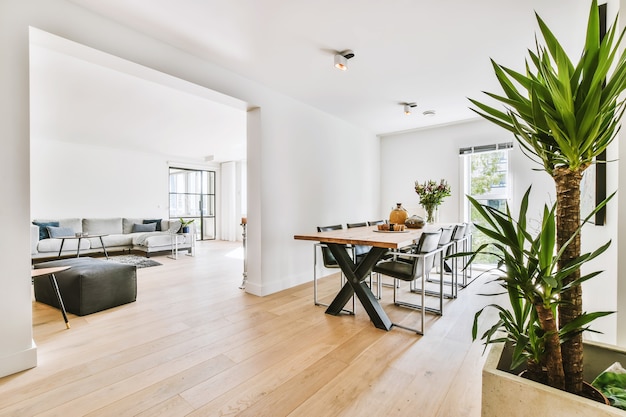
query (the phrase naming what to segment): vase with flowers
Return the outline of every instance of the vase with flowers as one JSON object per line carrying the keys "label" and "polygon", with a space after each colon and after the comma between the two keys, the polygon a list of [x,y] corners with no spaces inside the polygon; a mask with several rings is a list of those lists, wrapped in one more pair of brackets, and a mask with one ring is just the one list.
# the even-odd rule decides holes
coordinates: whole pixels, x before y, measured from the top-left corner
{"label": "vase with flowers", "polygon": [[415,190],[420,198],[420,204],[427,213],[426,223],[435,223],[435,213],[437,209],[442,202],[444,198],[451,195],[451,189],[446,180],[442,179],[439,183],[433,180],[429,180],[422,183],[418,181],[415,182]]}

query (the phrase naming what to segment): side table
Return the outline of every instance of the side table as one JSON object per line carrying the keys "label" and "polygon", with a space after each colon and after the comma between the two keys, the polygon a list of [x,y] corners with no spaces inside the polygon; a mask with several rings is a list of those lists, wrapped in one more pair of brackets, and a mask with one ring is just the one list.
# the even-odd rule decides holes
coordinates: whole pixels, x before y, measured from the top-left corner
{"label": "side table", "polygon": [[61,296],[56,278],[54,274],[60,272],[67,270],[71,268],[71,266],[62,266],[60,267],[54,267],[38,269],[31,269],[31,279],[41,276],[48,275],[52,287],[55,293],[58,300],[59,304],[67,329],[70,329],[70,325],[67,316],[64,304]]}

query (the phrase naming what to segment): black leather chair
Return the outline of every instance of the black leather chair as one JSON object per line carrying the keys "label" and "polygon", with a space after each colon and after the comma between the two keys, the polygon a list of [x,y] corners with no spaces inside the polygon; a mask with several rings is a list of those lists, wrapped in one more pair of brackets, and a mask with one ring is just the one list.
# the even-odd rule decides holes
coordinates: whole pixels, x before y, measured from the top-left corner
{"label": "black leather chair", "polygon": [[[443,262],[441,258],[451,254],[454,247],[454,243],[452,240],[455,229],[455,226],[441,227],[441,236],[438,245],[439,248],[443,248],[443,250],[436,254],[434,264],[436,269],[445,268],[445,259]],[[453,280],[448,281],[444,281],[444,285],[452,287],[449,294],[444,293],[444,297],[449,298],[456,298],[457,294],[457,286]],[[437,282],[440,280],[436,278],[429,278],[428,282]],[[428,291],[429,295],[436,295],[437,293],[433,291]]]}
{"label": "black leather chair", "polygon": [[[353,245],[353,253],[355,257],[355,262],[357,263],[371,250],[371,246],[361,245]],[[364,222],[360,222],[356,223],[348,223],[346,228],[366,227],[368,223]]]}
{"label": "black leather chair", "polygon": [[[441,249],[437,248],[441,235],[441,230],[434,232],[424,232],[421,236],[416,245],[411,248],[411,252],[396,255],[395,259],[381,261],[374,267],[373,271],[380,274],[392,277],[398,284],[401,281],[412,283],[421,277],[421,289],[425,288],[426,279],[429,273],[433,269],[435,256]],[[422,327],[423,325],[423,315],[424,311],[431,311],[442,315],[442,308],[440,303],[440,310],[428,308],[423,304],[425,292],[422,292],[422,304],[420,305],[398,300],[397,293],[398,285],[394,285],[394,304],[400,306],[421,310],[422,312]],[[419,330],[394,323],[395,326],[422,333],[424,329]]]}
{"label": "black leather chair", "polygon": [[[336,259],[326,244],[320,243],[314,245],[314,275],[313,279],[314,283],[314,304],[328,307],[328,304],[320,303],[318,300],[317,277],[317,258],[318,248],[320,249],[322,256],[322,260],[324,268],[340,268]],[[317,227],[317,231],[320,232],[343,229],[342,225],[335,225]],[[353,294],[352,301],[352,311],[346,310],[345,311],[351,314],[355,314],[355,298]],[[345,278],[342,272],[340,274],[340,289],[345,283]]]}
{"label": "black leather chair", "polygon": [[[463,247],[465,240],[465,232],[468,225],[465,223],[461,223],[454,226],[454,228],[451,241],[455,244],[450,246],[446,254],[446,256],[459,252]],[[458,285],[458,269],[459,264],[458,262],[459,258],[449,258],[444,260],[444,264],[445,272],[451,273],[452,277],[453,285]]]}

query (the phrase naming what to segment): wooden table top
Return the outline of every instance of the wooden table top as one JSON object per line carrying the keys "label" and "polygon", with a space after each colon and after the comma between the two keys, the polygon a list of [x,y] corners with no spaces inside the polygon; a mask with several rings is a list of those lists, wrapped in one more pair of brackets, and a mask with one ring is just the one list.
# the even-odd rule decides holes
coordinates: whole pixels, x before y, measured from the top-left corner
{"label": "wooden table top", "polygon": [[31,269],[31,277],[38,277],[40,276],[53,274],[67,270],[71,268],[71,266],[61,266],[59,267],[54,267],[35,269]]}
{"label": "wooden table top", "polygon": [[414,240],[418,239],[425,229],[407,229],[403,232],[386,232],[378,231],[376,226],[368,226],[328,231],[294,235],[294,239],[299,240],[304,240],[315,241],[323,243],[329,243],[363,245],[394,249],[402,248],[413,244]]}

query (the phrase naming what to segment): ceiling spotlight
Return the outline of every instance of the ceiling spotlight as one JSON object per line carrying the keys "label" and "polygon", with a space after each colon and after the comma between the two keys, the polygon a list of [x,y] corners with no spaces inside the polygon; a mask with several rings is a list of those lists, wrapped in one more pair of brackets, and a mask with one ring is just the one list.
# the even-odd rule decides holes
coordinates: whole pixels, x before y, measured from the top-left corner
{"label": "ceiling spotlight", "polygon": [[334,59],[334,66],[339,69],[343,71],[347,70],[348,68],[347,64],[347,60],[353,58],[355,55],[352,50],[346,50],[335,54]]}
{"label": "ceiling spotlight", "polygon": [[435,110],[427,110],[422,113],[424,117],[432,117],[436,115],[436,114]]}
{"label": "ceiling spotlight", "polygon": [[411,113],[411,109],[415,107],[416,107],[416,103],[404,103],[404,111],[405,115],[410,115]]}

